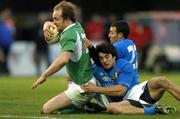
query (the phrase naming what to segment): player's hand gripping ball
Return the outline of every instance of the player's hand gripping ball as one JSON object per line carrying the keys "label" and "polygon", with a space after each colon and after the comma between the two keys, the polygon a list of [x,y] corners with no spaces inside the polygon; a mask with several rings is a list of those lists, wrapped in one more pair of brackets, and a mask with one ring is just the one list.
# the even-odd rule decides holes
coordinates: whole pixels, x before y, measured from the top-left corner
{"label": "player's hand gripping ball", "polygon": [[49,44],[53,44],[58,42],[59,41],[59,37],[57,37],[59,33],[57,29],[57,27],[50,27],[50,29],[53,33],[52,38],[45,41]]}

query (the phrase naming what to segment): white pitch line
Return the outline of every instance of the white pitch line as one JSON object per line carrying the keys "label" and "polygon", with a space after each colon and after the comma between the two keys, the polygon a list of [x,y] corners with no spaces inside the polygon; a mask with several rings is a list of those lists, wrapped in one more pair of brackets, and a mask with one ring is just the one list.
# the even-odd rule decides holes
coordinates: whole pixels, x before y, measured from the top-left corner
{"label": "white pitch line", "polygon": [[62,118],[48,117],[47,116],[45,117],[31,116],[25,116],[11,115],[0,115],[0,118],[14,118],[27,119],[62,119]]}

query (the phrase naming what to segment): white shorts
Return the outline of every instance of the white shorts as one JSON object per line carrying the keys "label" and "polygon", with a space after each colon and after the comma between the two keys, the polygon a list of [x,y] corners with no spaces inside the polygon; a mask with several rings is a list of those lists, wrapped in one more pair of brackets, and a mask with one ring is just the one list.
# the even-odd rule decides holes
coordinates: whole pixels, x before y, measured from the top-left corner
{"label": "white shorts", "polygon": [[[66,95],[72,100],[72,104],[73,104],[78,107],[80,107],[84,104],[91,100],[95,95],[95,93],[85,93],[83,89],[81,89],[81,86],[76,84],[77,83],[72,82],[68,84],[68,88],[65,92]],[[94,77],[88,82],[92,82],[92,83],[96,84],[96,81]]]}
{"label": "white shorts", "polygon": [[138,102],[143,106],[149,106],[153,105],[140,99],[140,97],[143,93],[146,85],[148,81],[145,81],[141,83],[136,85],[133,87],[132,86],[132,90],[131,88],[124,97],[123,100],[128,99],[133,100]]}

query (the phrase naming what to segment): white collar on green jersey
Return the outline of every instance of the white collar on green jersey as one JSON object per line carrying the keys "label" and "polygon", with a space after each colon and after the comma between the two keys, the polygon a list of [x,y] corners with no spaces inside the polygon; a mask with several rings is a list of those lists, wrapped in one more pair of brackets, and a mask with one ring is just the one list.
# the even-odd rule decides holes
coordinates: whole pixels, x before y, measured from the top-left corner
{"label": "white collar on green jersey", "polygon": [[72,27],[76,25],[76,23],[74,23],[72,24],[67,27],[62,31],[61,35],[68,29],[71,27]]}

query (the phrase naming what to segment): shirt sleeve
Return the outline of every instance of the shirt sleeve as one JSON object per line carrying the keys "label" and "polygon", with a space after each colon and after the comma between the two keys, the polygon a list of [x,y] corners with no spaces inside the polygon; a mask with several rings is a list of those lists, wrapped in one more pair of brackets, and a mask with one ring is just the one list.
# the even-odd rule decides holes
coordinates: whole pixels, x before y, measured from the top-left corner
{"label": "shirt sleeve", "polygon": [[62,49],[61,47],[62,51],[62,52],[69,51],[74,52],[75,48],[75,43],[76,43],[75,39],[68,38],[65,38],[61,39],[61,45]]}

